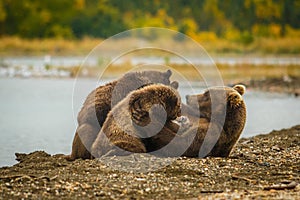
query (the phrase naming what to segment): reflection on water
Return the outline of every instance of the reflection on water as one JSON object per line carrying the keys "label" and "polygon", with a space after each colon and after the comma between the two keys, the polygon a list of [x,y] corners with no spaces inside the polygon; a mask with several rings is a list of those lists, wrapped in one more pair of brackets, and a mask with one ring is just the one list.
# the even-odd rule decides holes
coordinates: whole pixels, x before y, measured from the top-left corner
{"label": "reflection on water", "polygon": [[[0,166],[9,165],[14,164],[14,152],[31,152],[37,150],[43,150],[51,154],[62,153],[66,154],[70,152],[72,140],[76,126],[76,118],[73,118],[72,104],[74,104],[74,113],[77,114],[85,97],[97,83],[93,80],[79,80],[80,86],[74,95],[74,102],[72,102],[72,96],[74,79],[0,79],[0,134],[1,138],[0,143]],[[281,94],[267,94],[248,90],[244,97],[247,107],[247,122],[242,137],[246,137],[269,132],[274,129],[286,128],[300,123],[300,99]],[[180,92],[182,96],[192,92],[191,88],[181,85]],[[197,87],[197,84],[193,84],[194,92],[202,92],[203,88]]]}

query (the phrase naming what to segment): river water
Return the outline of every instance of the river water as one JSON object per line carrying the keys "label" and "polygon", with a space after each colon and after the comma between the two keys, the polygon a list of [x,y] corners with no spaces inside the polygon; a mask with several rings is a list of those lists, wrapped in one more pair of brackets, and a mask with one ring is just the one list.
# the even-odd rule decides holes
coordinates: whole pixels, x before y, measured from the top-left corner
{"label": "river water", "polygon": [[[39,56],[9,57],[0,57],[0,64],[6,65],[12,67],[18,67],[22,66],[33,67],[42,67],[46,65],[57,67],[68,67],[79,66],[84,63],[87,66],[97,66],[99,63],[99,59],[104,59],[100,57],[92,57],[92,56],[87,59],[83,56],[54,56],[46,55],[44,56]],[[259,65],[263,64],[270,65],[300,65],[300,58],[297,56],[286,56],[288,57],[280,56],[263,56],[259,57],[255,56],[240,56],[238,57],[219,56],[215,57],[212,57],[215,63],[222,64],[236,65],[239,64],[248,64]],[[131,58],[132,64],[144,63],[161,64],[165,63],[165,57],[146,56],[148,57],[135,57]],[[207,57],[188,57],[187,59],[194,64],[211,64],[211,58]],[[177,57],[170,57],[169,63],[181,63],[185,61]],[[107,59],[111,59],[109,56]]]}
{"label": "river water", "polygon": [[[70,152],[72,140],[76,126],[76,116],[87,94],[98,84],[95,80],[87,79],[81,79],[77,83],[73,94],[74,79],[36,79],[0,78],[0,137],[0,166],[16,164],[14,152],[23,152],[28,153],[37,150],[43,150],[51,154],[61,153],[66,154]],[[247,122],[242,137],[247,137],[267,133],[274,129],[288,128],[300,123],[300,99],[295,97],[283,94],[276,94],[256,92],[248,90],[244,97],[247,107]],[[182,96],[190,92],[188,88],[182,86],[179,89]],[[200,92],[204,89],[196,85],[194,89]],[[101,85],[108,81],[100,81]]]}

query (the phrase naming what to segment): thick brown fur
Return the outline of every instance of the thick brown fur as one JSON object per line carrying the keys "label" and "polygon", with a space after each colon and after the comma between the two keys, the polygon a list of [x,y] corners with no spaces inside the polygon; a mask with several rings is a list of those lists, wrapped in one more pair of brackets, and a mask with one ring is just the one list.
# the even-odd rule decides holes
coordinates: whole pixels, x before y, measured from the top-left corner
{"label": "thick brown fur", "polygon": [[159,84],[153,84],[134,91],[128,94],[128,96],[117,104],[109,113],[105,121],[101,130],[92,146],[91,152],[93,157],[100,157],[104,155],[126,155],[132,152],[137,153],[145,153],[148,151],[147,142],[145,142],[145,138],[150,138],[157,133],[158,135],[167,131],[166,125],[172,129],[171,133],[175,133],[179,126],[171,121],[180,116],[180,106],[181,102],[180,97],[176,90],[171,87]]}
{"label": "thick brown fur", "polygon": [[178,82],[172,82],[171,84],[169,79],[172,73],[169,69],[165,72],[153,71],[131,72],[126,74],[118,80],[114,81],[102,86],[100,86],[91,92],[87,97],[77,117],[78,125],[73,141],[72,147],[72,151],[70,155],[66,156],[66,159],[70,161],[80,158],[87,159],[91,158],[90,149],[91,145],[96,138],[109,112],[113,106],[126,97],[127,94],[139,87],[150,84],[155,83],[159,83],[172,86],[177,89],[178,87]]}
{"label": "thick brown fur", "polygon": [[[180,135],[180,139],[172,144],[167,150],[161,153],[162,156],[177,156],[178,149],[182,148],[181,152],[184,152],[180,156],[195,157],[204,157],[208,156],[219,157],[228,157],[231,151],[241,134],[245,124],[246,118],[246,107],[242,97],[245,91],[245,87],[241,85],[237,85],[232,88],[228,87],[212,87],[202,94],[194,95],[189,95],[186,97],[187,101],[187,107],[191,107],[188,109],[182,110],[182,115],[188,116],[193,126]],[[166,142],[171,140],[173,137],[171,133],[166,133],[155,137],[152,142],[158,146],[163,146],[167,144]],[[197,117],[189,112],[190,109],[198,111],[202,114]]]}

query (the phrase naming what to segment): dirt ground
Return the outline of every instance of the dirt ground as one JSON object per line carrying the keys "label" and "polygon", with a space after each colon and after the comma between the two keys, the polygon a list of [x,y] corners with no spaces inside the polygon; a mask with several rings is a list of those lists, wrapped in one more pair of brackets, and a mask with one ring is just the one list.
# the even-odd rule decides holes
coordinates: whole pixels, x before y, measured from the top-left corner
{"label": "dirt ground", "polygon": [[[126,157],[109,157],[104,160],[77,160],[73,162],[66,161],[62,155],[50,155],[45,152],[38,151],[27,154],[15,154],[19,163],[13,166],[0,168],[0,199],[20,199],[24,198],[37,199],[85,199],[89,198],[106,199],[179,199],[195,198],[208,199],[300,199],[300,125],[288,129],[273,131],[266,135],[260,135],[253,137],[240,139],[229,158],[207,158],[203,159],[179,158],[160,158],[136,154]],[[151,167],[157,168],[159,169],[151,172]],[[124,170],[116,170],[119,166]],[[140,170],[144,168],[144,172],[136,172]]]}

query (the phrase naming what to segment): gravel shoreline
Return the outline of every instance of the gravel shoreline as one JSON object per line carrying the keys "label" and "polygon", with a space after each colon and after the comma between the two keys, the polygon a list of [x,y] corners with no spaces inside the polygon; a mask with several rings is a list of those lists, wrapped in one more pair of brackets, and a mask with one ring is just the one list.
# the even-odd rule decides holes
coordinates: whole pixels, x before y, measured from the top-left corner
{"label": "gravel shoreline", "polygon": [[[106,199],[185,199],[189,198],[212,199],[300,199],[300,125],[291,128],[278,131],[273,131],[269,134],[240,139],[229,158],[208,158],[202,159],[180,158],[176,159],[166,158],[154,158],[153,162],[146,156],[133,155],[118,163],[132,163],[136,166],[143,166],[149,169],[149,165],[144,166],[143,163],[155,163],[162,166],[159,170],[142,173],[126,170],[115,170],[108,166],[103,161],[93,160],[77,160],[73,162],[66,161],[62,155],[50,155],[45,152],[38,151],[27,154],[16,154],[19,163],[13,166],[0,168],[0,199],[20,199],[24,198],[37,199],[85,199],[89,198]],[[121,161],[113,156],[110,160]]]}

